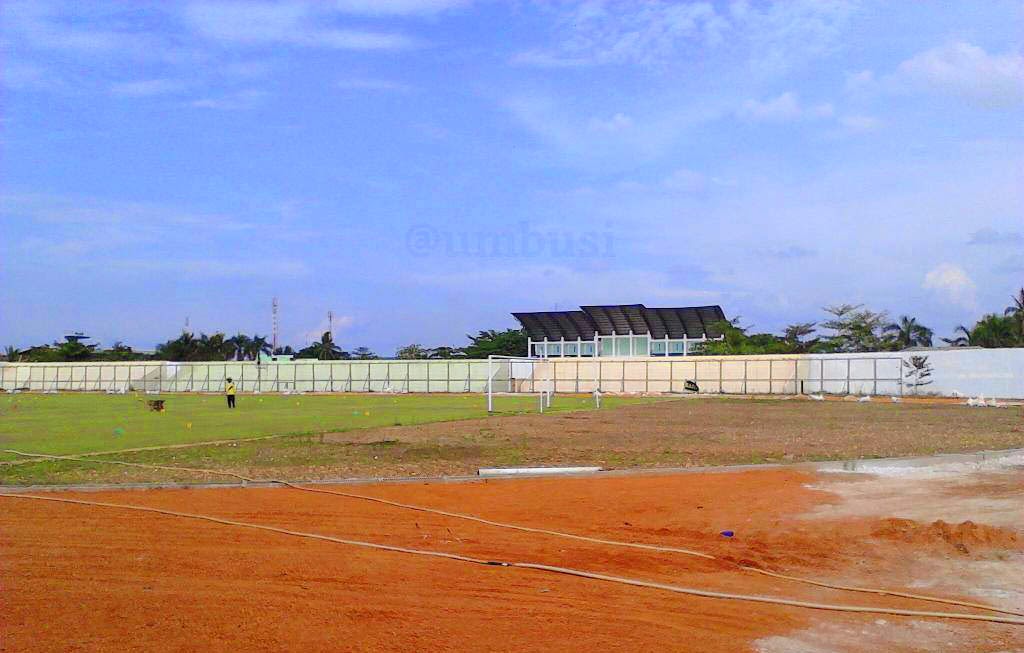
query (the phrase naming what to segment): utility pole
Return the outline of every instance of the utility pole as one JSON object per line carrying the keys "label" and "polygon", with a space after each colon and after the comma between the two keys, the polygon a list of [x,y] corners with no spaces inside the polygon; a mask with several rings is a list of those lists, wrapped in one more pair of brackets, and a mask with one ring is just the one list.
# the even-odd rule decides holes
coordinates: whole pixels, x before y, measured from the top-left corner
{"label": "utility pole", "polygon": [[328,331],[331,335],[333,339],[333,311],[328,310],[328,318],[329,326]]}
{"label": "utility pole", "polygon": [[279,330],[278,317],[278,301],[277,297],[272,297],[272,353],[276,354],[278,347],[278,334]]}

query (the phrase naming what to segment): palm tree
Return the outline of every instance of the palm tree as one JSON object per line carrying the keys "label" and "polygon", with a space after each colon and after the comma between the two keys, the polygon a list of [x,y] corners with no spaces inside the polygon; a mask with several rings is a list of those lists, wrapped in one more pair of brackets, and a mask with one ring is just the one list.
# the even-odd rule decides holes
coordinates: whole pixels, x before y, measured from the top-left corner
{"label": "palm tree", "polygon": [[20,351],[16,347],[12,346],[7,346],[4,351],[4,357],[7,362],[15,362],[20,360]]}
{"label": "palm tree", "polygon": [[321,360],[334,360],[343,357],[345,353],[335,344],[330,331],[326,331],[322,334],[320,342],[316,342],[297,353],[297,358],[315,358]]}
{"label": "palm tree", "polygon": [[256,360],[261,353],[271,354],[271,345],[267,338],[267,337],[254,334],[249,341],[249,348],[247,353],[252,360]]}
{"label": "palm tree", "polygon": [[240,361],[247,360],[250,347],[251,347],[251,339],[246,335],[239,333],[234,336],[225,340],[225,344],[235,359]]}
{"label": "palm tree", "polygon": [[216,333],[211,335],[201,334],[198,343],[198,354],[205,360],[229,360],[234,353],[234,348],[225,337],[223,333]]}
{"label": "palm tree", "polygon": [[1013,317],[988,314],[978,321],[972,330],[972,344],[990,348],[1011,347],[1018,343],[1017,324]]}
{"label": "palm tree", "polygon": [[915,318],[902,315],[898,322],[888,324],[883,327],[883,332],[891,335],[899,346],[903,349],[917,346],[928,347],[932,346],[933,331],[921,324]]}
{"label": "palm tree", "polygon": [[1017,327],[1014,316],[988,314],[982,318],[970,329],[962,325],[958,326],[954,333],[960,333],[960,336],[942,340],[954,346],[976,346],[990,348],[1012,347],[1020,343]]}
{"label": "palm tree", "polygon": [[954,335],[960,333],[961,335],[950,338],[942,338],[943,341],[950,345],[960,347],[973,346],[971,330],[961,324],[954,329]]}
{"label": "palm tree", "polygon": [[174,340],[170,340],[157,346],[156,353],[158,359],[173,361],[186,361],[198,359],[198,342],[195,338],[193,333],[189,332],[183,332],[180,336]]}
{"label": "palm tree", "polygon": [[1013,304],[1005,309],[1004,316],[1013,317],[1016,325],[1017,335],[1017,344],[1024,344],[1024,287],[1022,287],[1016,295],[1012,296]]}

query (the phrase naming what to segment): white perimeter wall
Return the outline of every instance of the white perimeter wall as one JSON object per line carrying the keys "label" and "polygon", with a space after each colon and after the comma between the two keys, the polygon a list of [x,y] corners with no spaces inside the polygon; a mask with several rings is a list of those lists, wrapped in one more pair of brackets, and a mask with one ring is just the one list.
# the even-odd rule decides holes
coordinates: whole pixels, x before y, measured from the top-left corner
{"label": "white perimeter wall", "polygon": [[[696,381],[703,392],[757,394],[833,393],[838,394],[914,394],[906,381],[903,362],[913,356],[927,356],[932,369],[932,383],[916,390],[923,394],[1024,398],[1024,349],[960,349],[913,352],[771,356],[700,356],[661,358],[540,359],[528,362],[495,361],[491,366],[495,391],[533,392],[548,388],[560,392],[585,392],[638,393],[683,392],[686,380]],[[312,361],[288,364],[123,362],[109,363],[0,364],[0,387],[8,391],[16,389],[75,391],[129,390],[175,392],[222,392],[225,378],[232,377],[241,391],[366,392],[482,392],[487,388],[488,362],[484,360],[393,361]]]}

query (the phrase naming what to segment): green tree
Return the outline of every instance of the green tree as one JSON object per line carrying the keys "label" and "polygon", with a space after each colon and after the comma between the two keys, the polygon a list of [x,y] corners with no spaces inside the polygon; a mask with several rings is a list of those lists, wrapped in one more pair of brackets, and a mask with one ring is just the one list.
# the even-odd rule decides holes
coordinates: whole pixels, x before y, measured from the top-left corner
{"label": "green tree", "polygon": [[954,329],[954,336],[950,338],[942,338],[943,341],[952,346],[961,347],[972,346],[971,337],[971,329],[961,324]]}
{"label": "green tree", "polygon": [[414,343],[400,348],[396,351],[396,358],[405,360],[408,359],[427,359],[430,351],[418,344]]}
{"label": "green tree", "polygon": [[58,360],[66,362],[86,361],[90,359],[96,349],[97,345],[87,345],[78,341],[67,341],[55,346]]}
{"label": "green tree", "polygon": [[301,350],[296,355],[297,358],[312,358],[320,360],[336,360],[340,358],[347,358],[348,354],[342,350],[333,340],[331,331],[325,331],[322,335],[320,341],[316,342]]}
{"label": "green tree", "polygon": [[1012,296],[1012,304],[1004,310],[1004,315],[1013,318],[1016,326],[1017,336],[1017,344],[1024,346],[1024,287],[1021,287],[1016,295]]}
{"label": "green tree", "polygon": [[426,356],[430,359],[444,359],[461,358],[465,357],[464,350],[460,348],[456,348],[448,346],[440,346],[428,350],[428,355]]}
{"label": "green tree", "polygon": [[235,349],[222,332],[218,332],[211,335],[201,334],[197,344],[199,360],[220,361],[230,360],[234,355]]}
{"label": "green tree", "polygon": [[361,346],[354,349],[351,353],[351,357],[355,359],[366,360],[377,359],[380,357],[367,347]]}
{"label": "green tree", "polygon": [[1017,323],[1014,315],[1005,315],[989,314],[982,317],[971,329],[959,324],[954,333],[961,334],[952,338],[943,338],[944,341],[954,346],[971,346],[991,348],[1013,347],[1021,344]]}
{"label": "green tree", "polygon": [[890,323],[887,312],[876,312],[865,308],[861,305],[841,304],[823,308],[832,318],[822,323],[823,328],[832,330],[833,334],[822,341],[820,348],[828,351],[845,352],[863,352],[892,350],[896,345],[895,339],[884,332],[884,326]]}
{"label": "green tree", "polygon": [[182,332],[179,337],[157,345],[156,350],[156,357],[161,360],[176,361],[186,361],[197,360],[199,352],[198,348],[198,344],[194,336],[191,332]]}
{"label": "green tree", "polygon": [[461,350],[467,358],[482,359],[492,355],[517,356],[527,356],[528,339],[525,332],[521,329],[508,329],[503,331],[491,330],[480,331],[476,336],[467,335],[471,343]]}
{"label": "green tree", "polygon": [[805,353],[810,350],[819,342],[819,338],[813,338],[809,340],[802,339],[813,334],[815,334],[817,322],[807,322],[805,323],[797,323],[788,325],[784,330],[782,338],[791,345],[794,353]]}
{"label": "green tree", "polygon": [[4,357],[6,361],[11,362],[17,362],[21,360],[21,353],[16,347],[12,346],[7,346],[4,351]]}
{"label": "green tree", "polygon": [[747,335],[747,327],[735,325],[735,320],[731,322],[722,320],[710,325],[711,329],[721,334],[721,340],[711,340],[703,343],[699,351],[703,354],[710,355],[733,355],[744,354],[748,355],[792,353],[794,347],[794,343],[774,335],[765,333]]}
{"label": "green tree", "polygon": [[271,353],[271,345],[266,336],[254,335],[249,339],[248,347],[246,354],[250,360],[256,360],[261,353],[267,354]]}
{"label": "green tree", "polygon": [[246,360],[251,340],[247,335],[239,333],[225,340],[225,344],[230,352],[230,356],[236,360],[241,361]]}
{"label": "green tree", "polygon": [[912,347],[932,347],[933,330],[921,324],[915,318],[902,315],[898,322],[889,323],[883,327],[883,332],[891,336],[900,349],[906,349]]}

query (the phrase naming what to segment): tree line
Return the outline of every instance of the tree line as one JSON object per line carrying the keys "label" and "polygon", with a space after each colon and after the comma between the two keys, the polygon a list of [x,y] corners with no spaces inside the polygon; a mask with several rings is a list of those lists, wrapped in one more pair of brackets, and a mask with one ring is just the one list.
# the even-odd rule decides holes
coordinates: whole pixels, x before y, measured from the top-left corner
{"label": "tree line", "polygon": [[[886,311],[875,311],[861,305],[841,304],[825,307],[825,320],[791,324],[781,334],[749,333],[750,328],[742,326],[739,318],[716,325],[723,338],[705,343],[694,353],[715,354],[779,354],[890,351],[933,346],[934,332],[913,317],[904,315],[893,321]],[[22,350],[7,346],[1,358],[11,362],[121,361],[141,360],[196,361],[253,361],[263,354],[280,354],[302,359],[333,360],[367,360],[381,358],[367,347],[357,347],[349,351],[341,349],[329,331],[323,333],[320,340],[298,350],[286,345],[272,352],[267,336],[238,334],[228,337],[221,333],[195,335],[189,331],[158,345],[154,353],[138,352],[118,341],[108,349],[71,338]],[[399,359],[421,359],[486,358],[490,355],[527,356],[528,337],[522,329],[481,330],[475,335],[467,335],[469,343],[463,346],[428,347],[415,343],[400,347],[394,356]],[[1024,347],[1024,290],[1023,286],[1002,313],[987,313],[972,326],[957,325],[953,337],[939,339],[948,345],[994,348],[1007,347]]]}
{"label": "tree line", "polygon": [[[175,338],[159,344],[153,353],[139,352],[119,342],[108,348],[74,338],[19,350],[14,347],[6,347],[2,359],[12,362],[143,361],[152,360],[183,362],[208,361],[255,361],[262,355],[288,355],[298,359],[335,360],[371,360],[381,358],[368,347],[360,346],[348,351],[338,345],[329,331],[323,333],[320,339],[305,347],[297,350],[290,346],[279,347],[274,351],[267,336],[239,334],[229,337],[222,333],[196,335],[186,331]],[[470,344],[464,347],[439,347],[428,349],[416,344],[400,348],[395,357],[404,359],[459,358],[486,357],[491,354],[526,356],[527,337],[521,330],[510,329],[505,331],[480,331],[477,336],[468,336]]]}
{"label": "tree line", "polygon": [[[720,340],[708,342],[701,347],[701,354],[767,354],[895,351],[918,347],[933,347],[934,331],[911,316],[903,315],[894,321],[886,311],[875,311],[861,305],[841,304],[823,308],[828,317],[822,321],[791,324],[779,335],[767,333],[748,333],[749,328],[741,326],[739,318],[716,325],[724,337]],[[1024,288],[1021,288],[1002,313],[987,313],[971,327],[960,325],[955,328],[953,337],[939,339],[948,346],[997,348],[1006,347],[1024,347]]]}

